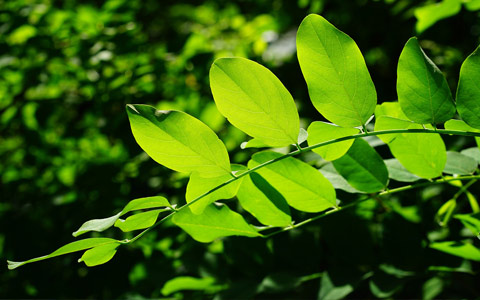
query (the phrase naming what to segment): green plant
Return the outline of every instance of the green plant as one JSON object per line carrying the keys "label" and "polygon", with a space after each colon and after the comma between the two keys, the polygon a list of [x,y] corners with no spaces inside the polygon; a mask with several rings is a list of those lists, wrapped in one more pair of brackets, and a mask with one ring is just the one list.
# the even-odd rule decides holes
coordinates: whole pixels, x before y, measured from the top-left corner
{"label": "green plant", "polygon": [[[454,217],[476,236],[480,233],[479,206],[475,196],[467,190],[480,178],[476,173],[480,157],[478,148],[464,149],[460,152],[447,151],[441,135],[480,137],[480,92],[476,83],[480,77],[480,54],[478,49],[467,58],[462,67],[455,102],[441,72],[422,50],[415,37],[406,43],[399,60],[397,88],[399,101],[377,105],[376,92],[360,50],[352,39],[318,15],[310,15],[301,23],[297,36],[298,59],[314,106],[330,123],[317,121],[302,130],[293,98],[280,81],[266,68],[250,60],[239,58],[222,58],[215,61],[210,71],[211,90],[218,110],[235,126],[254,138],[245,144],[245,148],[283,148],[279,151],[261,151],[253,155],[246,166],[232,164],[225,146],[211,129],[200,121],[182,111],[160,111],[145,105],[127,105],[127,111],[133,134],[137,142],[152,159],[173,170],[190,174],[184,205],[171,204],[166,198],[158,196],[131,200],[120,213],[108,218],[87,221],[75,232],[74,237],[92,231],[100,232],[114,226],[125,232],[144,230],[130,239],[88,238],[70,243],[48,255],[21,262],[8,262],[9,268],[14,269],[24,264],[86,249],[80,260],[88,266],[104,264],[114,256],[119,246],[132,243],[157,226],[170,220],[200,242],[212,242],[218,238],[232,235],[267,238],[358,205],[370,199],[382,202],[385,196],[437,183],[452,183],[459,187],[458,192],[438,210],[437,218],[444,227]],[[480,261],[480,250],[473,245],[473,237],[462,241],[442,241],[431,243],[428,247],[471,260]],[[242,215],[226,205],[213,202],[237,197],[242,209],[256,218],[255,225],[249,224]],[[363,138],[377,136],[389,147],[394,158],[385,159]],[[320,171],[294,156],[301,156],[311,150],[322,157]],[[455,214],[458,198],[467,194],[471,213]],[[344,189],[358,196],[352,201],[337,200],[337,189]],[[222,288],[207,280],[194,283],[204,288]],[[304,219],[293,219],[290,207],[296,209]],[[166,295],[176,290],[171,282],[164,287]],[[410,183],[404,186],[390,187],[390,181]],[[463,120],[453,119],[456,109]],[[123,214],[139,212],[121,220]],[[292,144],[297,149],[288,152]],[[375,125],[370,124],[374,113]]]}

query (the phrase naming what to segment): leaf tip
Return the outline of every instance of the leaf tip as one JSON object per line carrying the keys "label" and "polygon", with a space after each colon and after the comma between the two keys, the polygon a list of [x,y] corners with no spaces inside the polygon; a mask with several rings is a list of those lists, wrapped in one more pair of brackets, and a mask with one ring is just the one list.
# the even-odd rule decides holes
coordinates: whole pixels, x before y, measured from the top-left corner
{"label": "leaf tip", "polygon": [[7,260],[7,265],[9,270],[12,270],[17,268],[24,264],[23,262],[16,262]]}

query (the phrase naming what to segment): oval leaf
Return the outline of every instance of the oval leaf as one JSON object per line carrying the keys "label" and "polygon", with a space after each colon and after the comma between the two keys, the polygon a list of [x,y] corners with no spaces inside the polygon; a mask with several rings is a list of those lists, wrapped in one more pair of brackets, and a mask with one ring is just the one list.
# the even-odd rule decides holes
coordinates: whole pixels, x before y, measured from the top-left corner
{"label": "oval leaf", "polygon": [[[186,191],[186,201],[187,203],[191,202],[201,195],[232,179],[231,175],[224,175],[212,178],[204,178],[198,175],[198,173],[193,173],[190,177]],[[201,214],[208,205],[217,200],[224,199],[229,199],[235,196],[243,179],[243,177],[213,192],[197,201],[188,207],[195,214]],[[237,172],[246,170],[246,166],[236,165],[232,165],[232,170]]]}
{"label": "oval leaf", "polygon": [[145,105],[128,105],[127,110],[133,135],[140,146],[149,156],[157,162],[167,167],[176,171],[190,173],[195,171],[204,177],[215,177],[221,175],[231,173],[230,164],[228,154],[224,144],[220,141],[215,133],[206,125],[197,119],[185,113],[178,111],[161,111],[157,110],[153,107]]}
{"label": "oval leaf", "polygon": [[309,95],[314,106],[327,120],[343,127],[355,127],[364,125],[374,112],[376,103],[376,91],[362,55],[356,43],[347,35],[335,27],[321,16],[312,14],[306,17],[301,24],[297,33],[297,52],[299,63],[308,86]]}
{"label": "oval leaf", "polygon": [[[291,157],[282,160],[266,166],[256,171],[284,197],[288,204],[298,210],[308,212],[319,212],[336,205],[336,196],[335,191],[331,183],[319,172],[311,166],[299,160]],[[249,169],[273,159],[278,159],[283,154],[269,151],[265,151],[254,154],[248,164]]]}
{"label": "oval leaf", "polygon": [[388,171],[381,157],[367,142],[362,139],[356,139],[352,146],[344,156],[332,162],[336,170],[347,180],[350,185],[359,190],[364,192],[371,193],[379,191],[384,189],[388,182]]}
{"label": "oval leaf", "polygon": [[89,267],[100,265],[105,263],[109,261],[113,258],[117,251],[117,249],[120,244],[116,243],[111,243],[113,244],[108,244],[95,247],[86,251],[79,260],[79,262],[83,262]]}
{"label": "oval leaf", "polygon": [[397,89],[398,99],[401,107],[406,116],[411,120],[417,123],[424,124],[440,124],[452,118],[455,112],[455,105],[445,77],[435,64],[428,58],[419,45],[417,38],[413,37],[408,40],[400,56],[397,71]]}
{"label": "oval leaf", "polygon": [[412,182],[420,180],[421,178],[413,174],[406,169],[397,159],[393,158],[391,159],[384,160],[385,164],[386,164],[389,175],[389,178],[402,182]]}
{"label": "oval leaf", "polygon": [[158,210],[153,210],[136,214],[129,217],[124,220],[120,219],[116,221],[115,226],[119,228],[124,232],[128,232],[136,230],[143,229],[147,228],[153,225],[156,221],[160,212],[165,211],[160,209]]}
{"label": "oval leaf", "polygon": [[78,240],[63,246],[56,250],[50,254],[25,261],[19,262],[7,261],[9,270],[12,270],[25,264],[43,260],[62,255],[88,249],[95,247],[109,244],[118,243],[118,241],[113,239],[107,238],[87,238],[89,239]]}
{"label": "oval leaf", "polygon": [[480,129],[480,89],[479,85],[480,77],[480,46],[463,62],[460,72],[460,76],[456,96],[458,113],[465,122],[472,127]]}
{"label": "oval leaf", "polygon": [[237,197],[242,207],[251,214],[261,223],[265,225],[276,226],[286,226],[291,224],[290,209],[284,197],[262,177],[254,172],[245,177],[239,189]]}
{"label": "oval leaf", "polygon": [[211,242],[218,238],[233,235],[240,236],[255,237],[260,235],[254,228],[247,223],[240,214],[232,211],[225,205],[218,206],[215,204],[211,204],[206,207],[202,214],[198,215],[192,213],[190,209],[184,209],[175,214],[172,219],[173,223],[180,227],[190,235],[195,240],[206,243]]}
{"label": "oval leaf", "polygon": [[279,147],[297,143],[297,138],[299,131],[299,116],[293,98],[277,77],[266,68],[250,60],[242,58],[219,58],[213,64],[210,71],[210,82],[213,96],[218,109],[233,125],[253,137],[272,147]]}
{"label": "oval leaf", "polygon": [[437,22],[441,20],[455,15],[459,13],[461,9],[462,0],[444,0],[441,2],[437,2],[414,9],[414,14],[417,19],[416,28],[417,33],[421,33],[433,25]]}
{"label": "oval leaf", "polygon": [[211,277],[198,278],[186,276],[181,276],[172,279],[166,282],[164,286],[162,287],[161,291],[164,296],[167,296],[178,291],[189,290],[209,290],[216,289],[220,286],[215,285],[215,279]]}
{"label": "oval leaf", "polygon": [[[312,145],[352,135],[359,133],[359,130],[354,128],[346,128],[323,122],[313,122],[308,128],[308,144]],[[344,141],[324,146],[312,150],[318,154],[324,159],[328,161],[332,161],[337,159],[341,157],[346,153],[353,143],[355,141],[352,139],[350,140]]]}
{"label": "oval leaf", "polygon": [[478,165],[477,161],[473,158],[454,151],[447,151],[447,159],[445,167],[443,172],[449,174],[466,175],[470,175],[474,173]]}

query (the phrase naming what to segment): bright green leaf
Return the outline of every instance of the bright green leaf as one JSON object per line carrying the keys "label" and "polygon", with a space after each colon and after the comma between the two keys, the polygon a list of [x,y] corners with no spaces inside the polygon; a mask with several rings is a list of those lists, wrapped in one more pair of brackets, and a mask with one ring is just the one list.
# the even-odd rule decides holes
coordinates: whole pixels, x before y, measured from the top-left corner
{"label": "bright green leaf", "polygon": [[242,58],[219,58],[213,64],[210,71],[210,83],[215,102],[219,111],[236,127],[253,137],[272,147],[279,147],[297,143],[297,139],[299,131],[299,116],[293,98],[277,77],[268,69],[250,60]]}
{"label": "bright green leaf", "polygon": [[164,286],[162,287],[161,292],[165,297],[171,294],[179,291],[188,290],[203,290],[201,291],[207,290],[216,289],[220,286],[215,285],[215,279],[211,277],[198,278],[186,276],[181,276],[172,279],[166,282]]}
{"label": "bright green leaf", "polygon": [[362,139],[356,139],[352,146],[344,156],[334,161],[333,164],[336,170],[347,180],[350,185],[359,190],[364,192],[371,193],[379,191],[385,188],[388,182],[388,171],[381,157],[367,142]]}
{"label": "bright green leaf", "polygon": [[447,226],[448,223],[457,205],[456,199],[450,199],[441,206],[437,212],[436,217],[436,219],[440,226]]}
{"label": "bright green leaf", "polygon": [[157,162],[167,167],[176,171],[190,173],[195,171],[204,177],[214,177],[230,173],[231,172],[228,154],[224,144],[220,141],[215,133],[207,126],[197,119],[185,113],[178,111],[161,111],[157,110],[153,107],[145,105],[128,105],[127,110],[133,135],[136,141],[149,156]]}
{"label": "bright green leaf", "polygon": [[[232,175],[226,174],[218,177],[210,178],[204,178],[195,173],[190,176],[186,191],[186,198],[187,204],[203,194],[227,181],[232,179]],[[244,178],[241,178],[213,192],[197,201],[189,206],[192,212],[196,214],[202,213],[206,206],[217,200],[224,199],[230,199],[236,195],[241,182]],[[246,167],[239,165],[232,165],[232,171],[243,171],[247,169]]]}
{"label": "bright green leaf", "polygon": [[416,123],[425,124],[436,124],[443,123],[452,118],[455,112],[455,105],[447,82],[443,74],[438,68],[426,55],[421,48],[417,40],[414,36],[406,44],[399,58],[397,73],[397,88],[398,100],[403,111],[408,118]]}
{"label": "bright green leaf", "polygon": [[[345,128],[337,126],[336,125],[322,122],[313,122],[308,128],[308,141],[309,145],[312,145],[331,140],[349,136],[359,133],[359,130],[354,128]],[[341,157],[346,153],[354,141],[353,139],[344,141],[320,147],[312,151],[320,155],[324,159],[328,161],[332,161]]]}
{"label": "bright green leaf", "polygon": [[165,211],[160,209],[158,210],[153,210],[140,213],[130,216],[124,220],[120,219],[115,222],[115,226],[122,230],[124,232],[128,232],[136,230],[143,229],[147,228],[153,225],[156,221],[160,212]]}
{"label": "bright green leaf", "polygon": [[299,63],[308,86],[309,94],[315,108],[329,121],[343,127],[355,127],[364,125],[374,112],[376,103],[376,91],[362,55],[356,43],[347,35],[335,27],[321,16],[312,14],[306,17],[301,24],[297,33],[297,52]]}
{"label": "bright green leaf", "polygon": [[393,158],[392,159],[388,159],[384,160],[385,164],[386,164],[389,175],[389,178],[402,182],[413,182],[421,179],[421,178],[409,172],[397,159]]}
{"label": "bright green leaf", "polygon": [[86,222],[76,231],[71,234],[75,237],[76,237],[84,233],[92,231],[101,232],[113,226],[118,219],[120,217],[121,213],[119,213],[115,215],[107,218],[90,220]]}
{"label": "bright green leaf", "polygon": [[480,261],[480,250],[472,244],[466,242],[454,241],[446,241],[442,242],[430,243],[430,248],[438,250],[449,254],[467,259],[476,261]]}
{"label": "bright green leaf", "polygon": [[265,225],[278,226],[286,226],[291,224],[290,209],[284,197],[260,175],[254,172],[244,177],[244,179],[238,191],[237,198],[244,209],[250,213],[261,223]]}
{"label": "bright green leaf", "polygon": [[218,206],[215,204],[211,204],[206,207],[202,214],[198,215],[193,214],[189,209],[184,209],[174,215],[172,220],[176,225],[180,227],[190,235],[197,241],[206,243],[211,242],[218,238],[233,235],[240,236],[255,237],[260,235],[254,228],[247,223],[240,214],[232,211],[225,205]]}
{"label": "bright green leaf", "polygon": [[113,258],[117,251],[117,249],[120,244],[116,243],[107,244],[95,247],[86,251],[79,260],[80,263],[82,261],[89,267],[100,265],[105,263],[109,261]]}
{"label": "bright green leaf", "polygon": [[89,239],[78,240],[63,246],[58,249],[50,254],[25,261],[19,262],[7,261],[8,265],[8,269],[12,270],[25,264],[39,261],[66,254],[83,250],[95,247],[119,242],[115,240],[108,238],[87,238]]}
{"label": "bright green leaf", "polygon": [[467,175],[473,174],[477,168],[478,164],[476,160],[470,157],[457,152],[451,151],[447,151],[447,159],[445,167],[443,172],[448,174]]}
{"label": "bright green leaf", "polygon": [[416,28],[417,33],[421,33],[433,25],[437,22],[441,20],[455,15],[459,13],[461,8],[461,0],[443,0],[442,2],[429,4],[415,9],[414,14],[417,19]]}
{"label": "bright green leaf", "polygon": [[[444,125],[445,129],[450,130],[463,131],[476,132],[480,132],[480,129],[477,129],[470,126],[463,121],[461,120],[452,119],[452,120],[447,121]],[[480,148],[480,137],[475,137],[475,141]]]}
{"label": "bright green leaf", "polygon": [[478,213],[476,214],[460,214],[454,215],[454,219],[455,218],[461,221],[463,225],[469,229],[474,235],[480,237],[480,218]]}
{"label": "bright green leaf", "polygon": [[[336,205],[336,196],[335,191],[332,185],[323,175],[314,168],[307,164],[293,157],[289,157],[274,163],[266,166],[256,171],[259,174],[266,180],[284,197],[288,204],[298,210],[308,212],[319,212]],[[268,151],[265,151],[254,154],[248,164],[249,169],[276,158],[283,156],[279,153]]]}
{"label": "bright green leaf", "polygon": [[458,112],[462,119],[470,126],[474,128],[480,129],[480,88],[478,84],[480,80],[480,45],[464,62],[461,67],[459,80],[457,89],[456,98]]}
{"label": "bright green leaf", "polygon": [[480,10],[480,0],[464,0],[463,3],[466,9],[471,11],[475,11]]}
{"label": "bright green leaf", "polygon": [[262,141],[258,139],[254,138],[246,142],[244,142],[240,145],[241,149],[254,148],[266,148],[271,147]]}
{"label": "bright green leaf", "polygon": [[398,102],[384,102],[384,103],[377,105],[375,111],[375,116],[377,119],[381,116],[389,116],[397,119],[408,120],[409,120],[402,110]]}

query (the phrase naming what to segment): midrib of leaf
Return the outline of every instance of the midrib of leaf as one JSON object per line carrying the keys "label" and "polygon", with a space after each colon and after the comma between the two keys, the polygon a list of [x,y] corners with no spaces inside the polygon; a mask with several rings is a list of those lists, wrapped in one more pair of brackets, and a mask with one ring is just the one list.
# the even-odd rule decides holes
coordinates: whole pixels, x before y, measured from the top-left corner
{"label": "midrib of leaf", "polygon": [[[320,37],[318,32],[315,26],[313,25],[312,20],[308,20],[310,21],[310,25],[313,29],[316,35],[317,39],[325,50],[326,56],[328,57],[330,66],[335,72],[337,76],[337,79],[342,82],[342,87],[345,93],[348,97],[348,99],[352,107],[357,108],[354,104],[353,100],[350,96],[345,86],[344,81],[344,79],[340,80],[340,75],[337,70],[333,65],[332,60],[330,56],[330,54],[326,49],[325,45]],[[342,56],[344,57],[344,51],[343,46],[340,41],[338,35],[338,31],[337,33],[335,28],[335,35],[341,47]],[[352,109],[356,115],[357,116],[357,120],[363,125],[363,121],[358,112],[356,109]],[[357,75],[357,68],[355,68],[355,79]],[[344,65],[344,71],[345,69],[345,60],[343,59],[342,61]],[[356,83],[355,85],[355,95],[356,93]]]}
{"label": "midrib of leaf", "polygon": [[[294,141],[297,139],[292,137],[286,132],[285,128],[269,115],[261,105],[260,107],[249,94],[238,84],[236,82],[224,69],[217,64],[216,65],[220,71],[221,70],[241,91],[245,96],[249,98],[254,105],[254,106],[258,108],[260,112],[258,113],[263,113],[271,122],[278,126],[278,128],[270,128],[268,129],[273,129],[277,131],[283,132],[286,136],[290,138]],[[233,102],[229,100],[227,100],[228,102],[233,104],[238,107],[240,107],[238,105]],[[242,121],[247,123],[252,124],[251,122],[247,122],[243,120]],[[258,79],[255,74],[255,77],[258,83]],[[282,100],[282,105],[284,105],[283,102],[283,97]],[[259,89],[263,92],[262,88]],[[223,88],[221,85],[219,87]],[[262,95],[265,96],[265,94]],[[226,98],[223,99],[226,100]],[[237,92],[239,91],[234,91]],[[256,126],[259,127],[261,126]]]}

